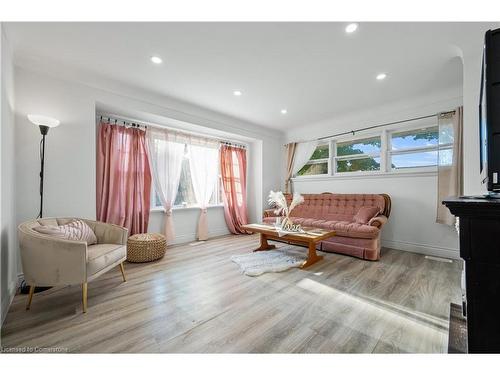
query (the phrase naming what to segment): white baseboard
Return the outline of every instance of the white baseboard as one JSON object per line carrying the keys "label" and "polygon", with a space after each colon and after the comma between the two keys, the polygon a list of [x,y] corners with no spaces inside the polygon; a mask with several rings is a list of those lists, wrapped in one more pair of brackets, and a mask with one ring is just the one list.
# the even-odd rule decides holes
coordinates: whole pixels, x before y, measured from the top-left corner
{"label": "white baseboard", "polygon": [[[196,233],[194,232],[192,233],[184,234],[175,236],[175,240],[171,242],[168,242],[169,245],[181,244],[196,241]],[[209,238],[215,237],[223,235],[230,234],[229,229],[228,231],[227,227],[222,227],[224,228],[218,228],[214,230],[209,231]]]}
{"label": "white baseboard", "polygon": [[17,289],[17,282],[11,282],[8,288],[8,294],[5,296],[1,296],[4,297],[1,302],[1,322],[0,327],[2,326],[7,315],[8,311],[16,293]]}
{"label": "white baseboard", "polygon": [[382,240],[382,247],[390,248],[405,251],[418,253],[422,254],[452,259],[460,259],[459,253],[459,249],[451,248],[441,247],[425,244],[418,244],[409,242],[393,240]]}

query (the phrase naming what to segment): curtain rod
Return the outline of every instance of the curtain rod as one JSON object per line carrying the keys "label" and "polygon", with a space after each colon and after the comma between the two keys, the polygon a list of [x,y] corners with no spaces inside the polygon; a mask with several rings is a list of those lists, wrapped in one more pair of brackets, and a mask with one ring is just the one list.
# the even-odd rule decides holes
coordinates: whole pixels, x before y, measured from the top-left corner
{"label": "curtain rod", "polygon": [[111,123],[110,119],[116,122],[121,122],[129,124],[136,127],[143,126],[146,130],[148,126],[154,128],[161,129],[165,129],[180,133],[183,133],[187,135],[194,135],[201,138],[206,138],[213,139],[220,142],[235,146],[247,149],[245,144],[235,143],[229,140],[225,140],[221,138],[216,137],[197,133],[184,130],[177,129],[166,126],[154,124],[146,124],[140,121],[134,119],[112,114],[104,113],[96,113],[96,118],[103,120],[107,119]]}
{"label": "curtain rod", "polygon": [[224,145],[230,146],[233,147],[246,149],[246,146],[242,144],[232,142],[224,141],[219,142]]}
{"label": "curtain rod", "polygon": [[[355,135],[355,133],[368,130],[376,129],[376,128],[388,126],[413,121],[439,116],[443,116],[457,112],[454,110],[449,111],[441,112],[433,114],[417,117],[402,120],[386,123],[376,125],[339,133],[327,136],[322,137],[315,139],[319,141],[350,134]],[[306,140],[301,142],[307,142]],[[296,143],[301,143],[300,141]]]}
{"label": "curtain rod", "polygon": [[140,128],[142,125],[146,130],[148,125],[140,124],[137,122],[131,122],[111,116],[104,116],[100,115],[100,121],[105,121],[107,117],[107,122],[111,124],[113,124],[113,119],[114,121],[114,125],[116,125],[122,126],[121,122],[122,124],[123,122],[123,126],[128,126]]}

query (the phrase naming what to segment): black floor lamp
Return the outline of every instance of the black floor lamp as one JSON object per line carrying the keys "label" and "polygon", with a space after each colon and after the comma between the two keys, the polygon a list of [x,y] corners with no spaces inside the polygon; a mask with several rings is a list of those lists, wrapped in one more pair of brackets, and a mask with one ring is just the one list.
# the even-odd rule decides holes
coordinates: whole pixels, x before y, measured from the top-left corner
{"label": "black floor lamp", "polygon": [[28,117],[29,121],[36,125],[38,125],[42,136],[40,143],[40,190],[39,188],[40,196],[40,206],[39,213],[37,218],[43,218],[43,193],[44,173],[45,151],[45,140],[48,133],[49,129],[53,127],[57,127],[60,123],[60,121],[56,119],[41,115],[34,115],[30,114],[26,117]]}
{"label": "black floor lamp", "polygon": [[[60,121],[56,119],[41,115],[36,115],[30,114],[26,117],[28,117],[29,121],[35,125],[39,126],[42,137],[40,141],[40,175],[39,173],[40,179],[39,191],[40,195],[40,205],[39,212],[37,218],[43,218],[43,200],[44,174],[45,152],[45,145],[46,137],[50,128],[57,127],[60,123]],[[23,282],[21,289],[21,293],[26,294],[29,292],[29,287]],[[35,293],[43,291],[52,288],[50,287],[35,287]]]}

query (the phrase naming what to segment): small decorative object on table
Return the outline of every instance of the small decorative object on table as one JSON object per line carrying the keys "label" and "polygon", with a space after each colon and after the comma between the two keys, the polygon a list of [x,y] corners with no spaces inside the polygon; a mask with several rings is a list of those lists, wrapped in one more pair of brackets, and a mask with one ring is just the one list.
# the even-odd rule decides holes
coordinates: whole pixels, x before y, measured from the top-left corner
{"label": "small decorative object on table", "polygon": [[140,234],[136,234],[130,237],[127,242],[127,261],[136,263],[145,262],[149,262],[160,259],[165,255],[166,249],[166,238],[162,234],[156,233],[144,233]]}
{"label": "small decorative object on table", "polygon": [[269,194],[268,201],[271,207],[275,207],[275,214],[283,216],[276,221],[276,227],[279,232],[304,232],[299,224],[294,224],[290,218],[290,214],[295,207],[304,202],[303,196],[296,192],[294,193],[290,206],[288,206],[286,198],[282,192],[280,191],[275,192],[271,190]]}

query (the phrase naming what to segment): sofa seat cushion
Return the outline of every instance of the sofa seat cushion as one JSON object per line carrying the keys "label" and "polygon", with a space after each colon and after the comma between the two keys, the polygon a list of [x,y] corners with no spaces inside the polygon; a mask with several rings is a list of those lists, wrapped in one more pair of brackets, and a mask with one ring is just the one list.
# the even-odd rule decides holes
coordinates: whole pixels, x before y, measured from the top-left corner
{"label": "sofa seat cushion", "polygon": [[[310,218],[304,218],[294,217],[290,219],[292,219],[293,223],[298,224],[299,224],[304,227],[309,226],[314,227],[318,227],[321,223],[325,222],[325,220]],[[267,224],[274,224],[276,221],[276,217],[265,217],[264,219],[263,217],[263,222]]]}
{"label": "sofa seat cushion", "polygon": [[[303,227],[315,227],[324,229],[333,230],[336,232],[336,236],[340,236],[353,238],[374,239],[379,236],[380,230],[378,227],[346,221],[339,221],[305,218],[295,217],[291,217],[292,223],[299,224]],[[264,218],[264,223],[272,224],[275,222],[276,218]]]}
{"label": "sofa seat cushion", "polygon": [[291,217],[292,222],[295,224],[299,224],[303,227],[312,227],[323,228],[321,225],[327,221],[325,220],[313,218],[292,217]]}
{"label": "sofa seat cushion", "polygon": [[276,217],[264,217],[263,220],[264,223],[269,224],[274,224],[276,221]]}
{"label": "sofa seat cushion", "polygon": [[311,226],[335,231],[337,236],[372,239],[378,237],[380,229],[376,227],[347,221],[338,221],[300,218],[292,217],[292,222],[305,226]]}
{"label": "sofa seat cushion", "polygon": [[91,276],[97,273],[102,270],[108,266],[113,264],[117,262],[121,259],[125,260],[126,256],[126,246],[119,244],[96,244],[98,245],[87,246],[87,276]]}

